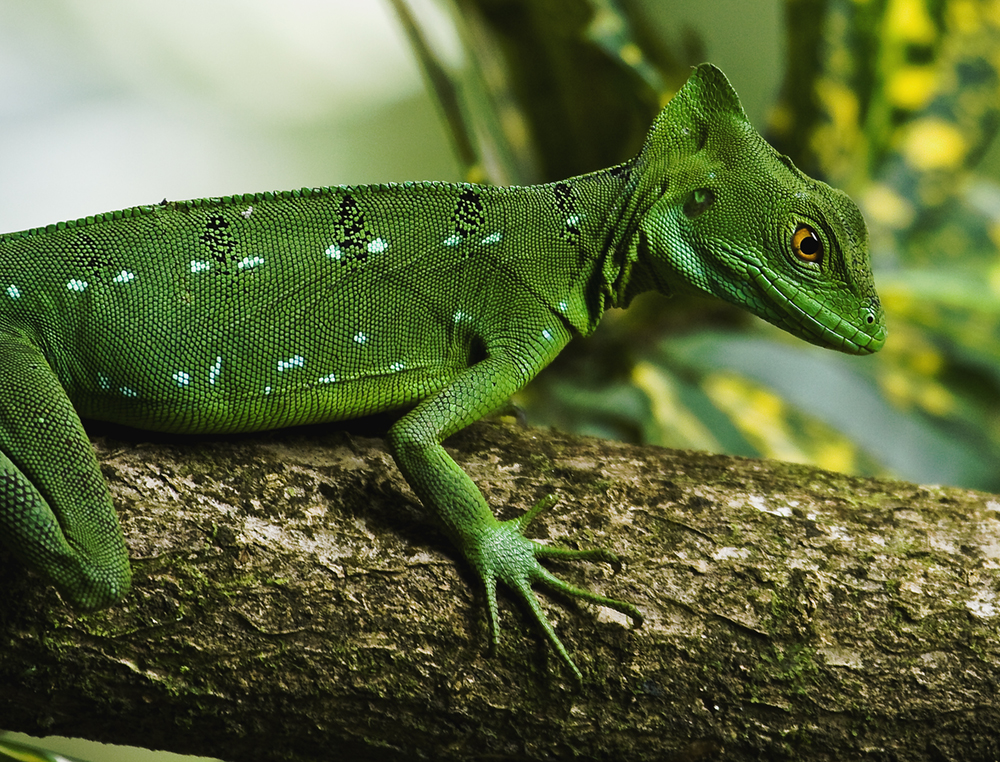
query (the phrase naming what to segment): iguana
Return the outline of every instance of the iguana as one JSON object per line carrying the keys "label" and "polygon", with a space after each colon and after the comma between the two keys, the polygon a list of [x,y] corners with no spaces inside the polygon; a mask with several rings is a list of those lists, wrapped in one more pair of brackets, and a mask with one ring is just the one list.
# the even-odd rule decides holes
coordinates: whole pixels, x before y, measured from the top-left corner
{"label": "iguana", "polygon": [[259,193],[142,206],[0,236],[0,537],[27,566],[49,579],[72,605],[88,611],[120,601],[131,585],[126,547],[109,492],[79,417],[99,419],[155,431],[222,434],[336,421],[397,409],[402,413],[387,437],[401,473],[478,574],[485,588],[492,643],[498,645],[497,581],[502,581],[524,599],[561,658],[578,679],[582,676],[539,606],[530,585],[536,581],[642,620],[636,607],[568,585],[539,565],[539,556],[615,561],[608,550],[569,550],[539,544],[523,534],[547,498],[516,520],[497,521],[478,488],[443,449],[442,440],[500,406],[553,359],[572,337],[592,334],[607,307],[625,307],[642,291],[696,291],[728,300],[812,343],[856,354],[876,352],[887,334],[869,264],[867,229],[857,206],[843,193],[804,175],[755,132],[722,71],[703,63],[657,117],[637,158],[609,169],[539,186],[503,187],[424,182]]}

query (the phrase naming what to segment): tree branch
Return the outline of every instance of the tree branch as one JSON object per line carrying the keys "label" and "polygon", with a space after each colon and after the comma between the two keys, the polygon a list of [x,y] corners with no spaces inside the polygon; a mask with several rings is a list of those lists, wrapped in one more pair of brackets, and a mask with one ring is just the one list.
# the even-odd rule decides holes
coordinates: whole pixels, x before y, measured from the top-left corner
{"label": "tree branch", "polygon": [[381,440],[315,428],[233,440],[140,440],[141,433],[98,438],[97,446],[120,513],[133,560],[134,589],[123,603],[99,614],[77,615],[5,553],[0,561],[0,687],[0,726],[34,734],[61,734],[243,760],[379,759],[714,759],[812,759],[972,760],[997,758],[1000,721],[1000,498],[969,491],[854,478],[795,465],[634,446],[481,423],[448,441],[451,452],[483,489],[499,517],[515,516],[553,490],[562,500],[534,524],[532,536],[576,547],[607,546],[625,559],[619,572],[601,564],[548,564],[568,581],[638,604],[647,622],[635,630],[617,613],[543,594],[543,604],[587,680],[580,689],[520,608],[501,594],[503,635],[498,655],[488,655],[483,592],[405,486]]}

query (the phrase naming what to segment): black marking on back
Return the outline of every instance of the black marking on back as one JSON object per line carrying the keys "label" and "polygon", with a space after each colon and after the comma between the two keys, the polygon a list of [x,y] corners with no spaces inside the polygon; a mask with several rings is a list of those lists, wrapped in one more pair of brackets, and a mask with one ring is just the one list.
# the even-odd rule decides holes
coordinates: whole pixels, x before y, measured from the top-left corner
{"label": "black marking on back", "polygon": [[453,224],[456,233],[463,238],[481,232],[484,222],[484,207],[479,191],[470,188],[463,191],[459,196],[453,218]]}
{"label": "black marking on back", "polygon": [[371,237],[366,229],[364,213],[353,196],[345,193],[338,206],[338,218],[332,227],[335,238],[342,251],[347,257],[341,261],[345,264],[349,264],[353,262],[363,262],[367,259],[369,252],[367,246]]}
{"label": "black marking on back", "polygon": [[[482,234],[485,222],[484,206],[480,191],[474,188],[466,188],[459,194],[452,218],[453,235],[457,236],[459,245]],[[461,251],[464,258],[470,256],[472,250],[468,247],[462,247]]]}
{"label": "black marking on back", "polygon": [[229,224],[222,214],[213,214],[207,219],[204,232],[200,237],[209,255],[220,264],[225,265],[233,259],[236,247],[236,242],[228,229]]}
{"label": "black marking on back", "polygon": [[67,247],[71,253],[71,261],[74,266],[87,271],[95,271],[110,265],[110,258],[106,250],[100,247],[87,232],[78,232],[77,234],[68,237]]}
{"label": "black marking on back", "polygon": [[627,180],[630,178],[632,171],[632,167],[631,163],[623,163],[610,168],[607,171],[610,176],[617,179]]}
{"label": "black marking on back", "polygon": [[573,188],[570,184],[563,182],[557,182],[552,187],[559,215],[563,225],[560,235],[573,244],[577,244],[580,239],[580,224],[581,218],[573,194]]}

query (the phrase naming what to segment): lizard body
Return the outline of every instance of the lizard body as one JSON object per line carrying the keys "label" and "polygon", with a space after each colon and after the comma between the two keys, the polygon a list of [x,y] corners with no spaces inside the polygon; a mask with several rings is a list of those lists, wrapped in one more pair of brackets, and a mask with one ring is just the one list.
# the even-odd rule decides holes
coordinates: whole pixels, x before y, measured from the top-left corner
{"label": "lizard body", "polygon": [[441,440],[498,407],[550,362],[573,336],[591,334],[607,307],[625,306],[643,290],[693,290],[727,299],[811,342],[860,355],[878,350],[885,340],[884,322],[868,263],[866,227],[858,209],[844,194],[807,177],[767,145],[747,121],[735,93],[719,69],[703,64],[657,118],[639,156],[623,165],[547,185],[503,188],[447,183],[409,183],[252,194],[139,207],[0,237],[0,537],[28,566],[48,577],[72,604],[85,610],[110,605],[125,594],[131,581],[126,549],[107,488],[80,422],[80,415],[170,433],[226,433],[349,419],[383,411],[406,411],[389,431],[389,443],[400,471],[485,582],[493,641],[497,641],[496,581],[518,590],[569,667],[580,676],[529,588],[537,580],[642,620],[635,607],[569,586],[546,571],[536,558],[544,555],[615,560],[609,551],[566,551],[527,540],[522,530],[547,500],[516,520],[498,522],[477,487],[441,447]]}

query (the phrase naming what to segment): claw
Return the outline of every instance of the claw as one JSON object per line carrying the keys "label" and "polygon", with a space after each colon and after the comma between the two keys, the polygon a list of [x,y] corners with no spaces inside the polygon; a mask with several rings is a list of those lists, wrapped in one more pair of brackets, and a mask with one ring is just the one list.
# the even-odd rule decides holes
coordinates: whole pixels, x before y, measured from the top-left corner
{"label": "claw", "polygon": [[522,534],[524,530],[540,513],[555,505],[559,501],[555,494],[548,494],[540,499],[536,504],[521,516],[504,523],[511,523],[519,528]]}

